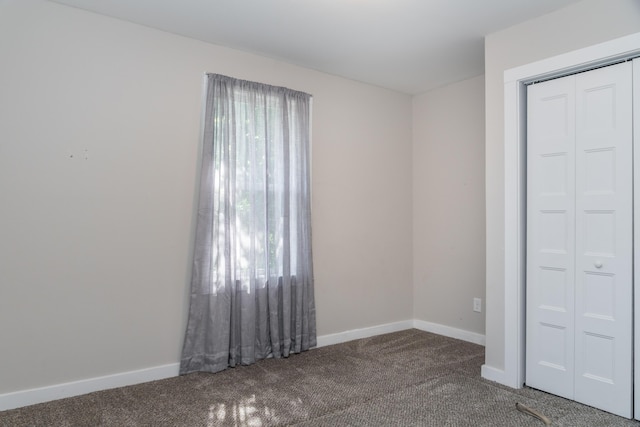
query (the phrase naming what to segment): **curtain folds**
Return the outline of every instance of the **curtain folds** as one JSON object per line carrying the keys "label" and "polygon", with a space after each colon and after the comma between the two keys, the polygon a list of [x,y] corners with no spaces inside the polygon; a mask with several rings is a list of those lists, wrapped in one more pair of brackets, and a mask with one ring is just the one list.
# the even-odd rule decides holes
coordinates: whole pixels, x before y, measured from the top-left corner
{"label": "curtain folds", "polygon": [[189,315],[180,368],[181,374],[197,371],[216,372],[238,364],[249,364],[267,357],[284,357],[316,346],[316,334],[311,241],[310,174],[310,94],[209,73],[207,77],[203,150]]}

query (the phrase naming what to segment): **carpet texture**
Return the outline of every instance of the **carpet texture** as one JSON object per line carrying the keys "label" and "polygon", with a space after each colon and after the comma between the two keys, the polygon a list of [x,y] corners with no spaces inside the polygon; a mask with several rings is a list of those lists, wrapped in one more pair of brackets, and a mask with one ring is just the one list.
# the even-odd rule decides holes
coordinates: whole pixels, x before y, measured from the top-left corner
{"label": "carpet texture", "polygon": [[480,367],[484,360],[484,347],[412,329],[312,350],[286,359],[272,359],[214,374],[199,373],[79,396],[8,411],[0,412],[0,426],[277,426],[281,425],[298,426],[523,426],[544,427],[543,422],[516,410],[515,403],[519,402],[547,416],[554,426],[629,426],[640,427],[640,423],[622,418],[564,399],[531,389],[514,390],[480,378]]}

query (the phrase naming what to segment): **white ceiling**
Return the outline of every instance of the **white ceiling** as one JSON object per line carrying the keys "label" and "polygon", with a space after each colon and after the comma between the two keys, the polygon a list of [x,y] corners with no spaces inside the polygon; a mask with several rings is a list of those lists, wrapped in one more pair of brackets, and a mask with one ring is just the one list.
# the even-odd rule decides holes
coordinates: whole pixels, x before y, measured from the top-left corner
{"label": "white ceiling", "polygon": [[320,71],[412,94],[420,93],[450,83],[482,74],[484,70],[484,35],[561,8],[579,0],[52,0],[61,3],[177,34],[262,55]]}

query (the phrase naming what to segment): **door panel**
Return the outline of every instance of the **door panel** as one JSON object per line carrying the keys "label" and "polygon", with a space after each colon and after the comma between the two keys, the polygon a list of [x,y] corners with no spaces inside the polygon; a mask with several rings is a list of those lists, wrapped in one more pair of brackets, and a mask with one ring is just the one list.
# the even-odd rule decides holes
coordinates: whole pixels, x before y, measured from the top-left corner
{"label": "door panel", "polygon": [[627,417],[631,417],[632,387],[632,200],[633,153],[632,148],[632,108],[631,63],[627,62],[576,75],[576,297],[575,400]]}
{"label": "door panel", "polygon": [[575,277],[574,254],[575,158],[575,133],[574,77],[572,76],[528,87],[528,112],[529,116],[528,135],[527,202],[528,206],[527,229],[527,283],[533,285],[527,285],[527,325],[526,344],[527,348],[526,371],[527,384],[567,398],[573,398],[574,352],[574,323],[573,300]]}
{"label": "door panel", "polygon": [[528,86],[527,165],[527,326],[526,381],[527,385],[628,417],[632,416],[633,380],[632,350],[633,214],[632,79],[632,63],[624,63]]}

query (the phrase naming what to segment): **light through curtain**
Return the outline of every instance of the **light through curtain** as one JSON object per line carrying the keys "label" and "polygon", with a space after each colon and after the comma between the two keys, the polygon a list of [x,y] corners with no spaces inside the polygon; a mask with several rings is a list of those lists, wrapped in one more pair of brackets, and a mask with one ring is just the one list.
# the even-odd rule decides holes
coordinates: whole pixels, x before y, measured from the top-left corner
{"label": "light through curtain", "polygon": [[197,371],[216,372],[238,364],[249,364],[267,357],[284,357],[316,346],[316,336],[311,239],[310,176],[310,95],[289,89],[240,80],[215,74],[207,74],[203,158],[201,171],[189,315],[180,368],[181,374]]}

